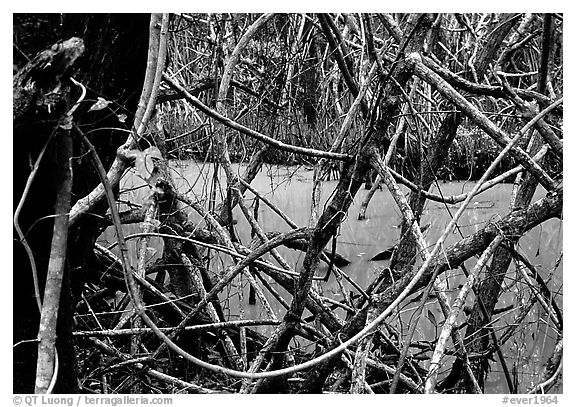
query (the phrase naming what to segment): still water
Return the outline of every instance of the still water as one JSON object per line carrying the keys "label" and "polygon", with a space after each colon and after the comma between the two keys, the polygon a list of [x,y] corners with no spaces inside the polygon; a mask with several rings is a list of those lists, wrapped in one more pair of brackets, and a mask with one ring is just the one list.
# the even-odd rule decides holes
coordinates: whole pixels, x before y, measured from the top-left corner
{"label": "still water", "polygon": [[[395,245],[400,237],[401,215],[391,196],[384,188],[375,194],[366,213],[366,220],[356,220],[360,204],[367,191],[360,189],[340,229],[337,251],[352,262],[342,270],[364,288],[376,277],[387,261],[369,261],[376,254]],[[509,368],[516,372],[521,393],[536,384],[554,347],[557,335],[552,328],[547,315],[539,306],[535,306],[513,339],[502,348]],[[305,167],[265,166],[251,185],[300,226],[309,225],[313,170]],[[528,233],[519,241],[519,251],[531,260],[554,294],[558,304],[562,309],[562,221],[551,219]],[[458,224],[458,228],[445,243],[446,247],[479,230],[488,222],[508,214],[512,185],[502,183],[475,197]],[[187,192],[190,197],[207,197],[214,180],[214,165],[188,161],[172,161],[171,166],[172,175],[181,192]],[[497,316],[493,325],[497,336],[511,323],[529,298],[529,290],[516,268],[511,266],[504,283],[505,293],[495,308],[512,308]],[[239,279],[220,298],[230,319],[247,318],[267,318],[260,304],[248,305],[247,281]],[[421,225],[431,224],[424,236],[431,248],[459,207],[428,201],[423,214]],[[430,301],[426,306],[436,318],[425,318],[429,313],[425,309],[413,341],[433,341],[441,329],[443,318],[440,308],[435,301]],[[121,199],[140,203],[150,190],[136,175],[131,174],[123,178]],[[264,231],[286,231],[291,228],[261,201],[258,211],[259,221]],[[407,334],[412,316],[417,306],[417,302],[407,302],[389,322],[403,334]],[[500,364],[495,363],[485,386],[488,393],[508,392]],[[474,182],[448,182],[439,184],[432,192],[441,191],[443,195],[457,195],[473,189]],[[439,277],[445,280],[449,299],[455,298],[463,278],[461,271],[456,270]],[[250,227],[237,207],[233,215],[237,221],[236,230],[241,242],[247,246],[250,241]],[[338,285],[333,276],[327,283],[321,283],[321,289],[325,296],[338,300],[342,299]],[[297,271],[304,256],[302,252],[279,248],[280,253]],[[329,198],[338,181],[327,181],[322,184],[322,206]],[[211,272],[220,273],[231,260],[223,256],[212,261]],[[159,239],[153,239],[149,262],[161,256],[162,244]],[[270,296],[270,304],[281,319],[284,308]],[[101,240],[111,243],[115,240],[113,232],[107,231]],[[130,225],[125,227],[125,234],[137,232],[138,226]],[[248,207],[253,204],[254,195],[247,190],[246,197]],[[291,296],[271,282],[289,303]],[[199,216],[191,211],[188,215],[197,222],[203,221]],[[299,342],[298,346],[312,350],[313,344]],[[471,259],[466,264],[470,270],[476,259]],[[538,189],[535,199],[542,197],[544,192]],[[225,180],[224,173],[220,170],[218,179]],[[219,203],[223,197],[217,191],[216,199]],[[135,242],[131,241],[131,252],[135,253]],[[473,302],[473,295],[469,294],[468,303]],[[561,385],[553,391],[563,392]],[[346,290],[354,290],[346,283]]]}

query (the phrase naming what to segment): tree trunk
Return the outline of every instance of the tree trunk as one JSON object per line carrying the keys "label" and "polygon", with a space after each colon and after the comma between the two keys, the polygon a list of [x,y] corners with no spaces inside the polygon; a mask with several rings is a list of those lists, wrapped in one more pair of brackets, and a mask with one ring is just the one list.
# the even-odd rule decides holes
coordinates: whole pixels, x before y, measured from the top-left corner
{"label": "tree trunk", "polygon": [[[61,81],[71,94],[61,99],[61,105],[51,109],[33,106],[23,115],[14,113],[14,207],[16,208],[23,194],[30,171],[30,163],[35,161],[61,116],[79,96],[80,91],[65,78],[70,75],[89,89],[84,103],[79,105],[73,119],[87,133],[96,127],[113,127],[120,130],[101,130],[89,135],[105,165],[109,165],[116,154],[116,149],[126,137],[126,126],[117,119],[119,114],[126,114],[128,118],[124,123],[130,123],[135,109],[142,84],[146,58],[149,15],[70,14],[48,15],[14,15],[15,43],[20,57],[14,60],[20,65],[53,42],[75,36],[83,40],[85,49],[84,56],[58,78],[52,73],[51,81]],[[92,256],[93,245],[100,232],[99,216],[86,216],[69,233],[67,266],[64,276],[59,306],[56,345],[59,357],[59,373],[54,392],[71,393],[79,391],[74,369],[75,359],[72,332],[72,319],[75,302],[81,291],[85,276],[79,272]],[[39,317],[29,258],[19,238],[14,242],[14,344],[14,375],[13,392],[18,393],[30,393],[34,391],[34,384]],[[50,142],[26,197],[19,216],[19,224],[34,255],[41,293],[45,282],[53,228],[53,210],[56,196],[57,186],[53,176],[60,164],[56,155],[54,143]],[[85,158],[80,143],[75,143],[73,166],[74,180],[72,190],[73,202],[86,194],[97,185],[98,181],[89,159]],[[109,109],[87,112],[98,96],[113,102]],[[14,83],[15,107],[22,101],[22,84]],[[104,214],[106,206],[100,205],[95,211]]]}

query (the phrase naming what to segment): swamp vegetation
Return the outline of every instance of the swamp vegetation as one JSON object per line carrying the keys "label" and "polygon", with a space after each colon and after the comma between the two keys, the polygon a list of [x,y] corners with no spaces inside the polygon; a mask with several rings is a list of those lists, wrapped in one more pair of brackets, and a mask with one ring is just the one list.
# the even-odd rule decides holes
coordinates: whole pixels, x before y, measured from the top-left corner
{"label": "swamp vegetation", "polygon": [[24,14],[14,15],[14,335],[14,393],[507,393],[562,392],[563,316],[562,272],[563,140],[563,16],[559,14],[338,14]]}

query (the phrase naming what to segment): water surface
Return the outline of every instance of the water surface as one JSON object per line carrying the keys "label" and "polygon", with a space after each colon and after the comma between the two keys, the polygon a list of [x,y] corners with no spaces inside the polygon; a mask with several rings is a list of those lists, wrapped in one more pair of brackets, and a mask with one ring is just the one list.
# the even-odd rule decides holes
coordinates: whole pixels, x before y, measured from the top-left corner
{"label": "water surface", "polygon": [[[384,261],[369,261],[374,255],[396,244],[400,237],[401,214],[391,196],[385,188],[376,192],[367,211],[365,220],[357,220],[360,204],[367,191],[361,188],[341,227],[337,241],[337,251],[352,262],[342,269],[364,289],[388,263]],[[535,384],[542,373],[544,364],[554,348],[556,334],[550,327],[547,314],[537,305],[524,322],[515,339],[507,343],[503,350],[509,368],[517,372],[520,388],[525,390]],[[311,211],[312,169],[304,167],[265,166],[251,185],[276,205],[298,225],[308,225]],[[519,239],[518,250],[531,260],[550,287],[558,304],[562,308],[562,263],[560,259],[562,248],[562,221],[551,219]],[[447,238],[446,247],[484,227],[488,223],[508,214],[512,188],[511,184],[501,184],[476,196],[459,221],[457,230]],[[171,165],[173,177],[180,190],[197,199],[207,199],[213,185],[217,186],[216,200],[220,203],[225,185],[225,176],[220,169],[217,181],[213,176],[213,165],[189,161],[172,161]],[[505,294],[501,296],[497,309],[513,305],[512,309],[498,316],[493,324],[497,336],[511,323],[529,298],[529,290],[518,270],[512,265],[505,279]],[[260,304],[247,305],[248,293],[245,279],[238,279],[220,298],[230,319],[245,318],[267,318]],[[421,225],[431,224],[424,237],[431,249],[458,208],[458,204],[450,206],[428,200],[422,218]],[[413,341],[433,341],[441,329],[443,318],[437,302],[431,301],[426,306],[436,318],[425,317],[430,314],[425,310]],[[141,202],[150,191],[136,175],[123,178],[121,199]],[[264,231],[286,231],[291,228],[261,201],[258,212],[258,218]],[[407,301],[390,322],[400,333],[406,334],[417,303]],[[444,195],[456,195],[473,189],[474,182],[441,182],[432,192],[440,192]],[[455,298],[464,279],[461,270],[453,270],[440,277],[446,284],[449,298]],[[508,392],[499,363],[488,374],[487,392]],[[250,227],[237,207],[233,213],[237,222],[235,229],[242,243],[248,245],[250,241]],[[322,282],[318,288],[328,297],[342,301],[340,288],[333,275],[327,283]],[[296,251],[280,248],[281,254],[297,271],[305,254]],[[218,274],[231,262],[228,256],[217,256],[211,264],[211,271]],[[326,181],[322,187],[322,206],[330,197],[338,181]],[[154,239],[149,261],[161,256],[162,240]],[[281,319],[284,308],[269,295],[272,307]],[[246,200],[248,207],[254,204],[254,195],[247,190]],[[299,340],[296,345],[313,350],[313,345]],[[287,302],[292,298],[272,282]],[[127,226],[126,233],[138,232],[138,226]],[[192,210],[189,215],[197,222],[203,222]],[[103,237],[110,242],[114,240],[114,235],[109,232]],[[475,258],[465,262],[469,270],[474,266]],[[539,199],[544,195],[544,191],[538,190],[535,199]],[[349,284],[345,283],[345,289],[355,291]],[[473,302],[473,295],[469,294],[468,303]]]}

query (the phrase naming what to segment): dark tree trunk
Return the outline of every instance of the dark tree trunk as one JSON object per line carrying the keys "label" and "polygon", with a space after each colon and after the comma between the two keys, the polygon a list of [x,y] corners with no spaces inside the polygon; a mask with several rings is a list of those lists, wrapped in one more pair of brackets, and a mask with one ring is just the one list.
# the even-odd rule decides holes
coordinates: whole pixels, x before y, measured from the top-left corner
{"label": "dark tree trunk", "polygon": [[[75,36],[84,40],[85,52],[66,73],[86,86],[88,94],[74,115],[74,119],[85,132],[102,127],[129,128],[118,120],[118,115],[124,114],[128,117],[125,123],[131,123],[142,85],[146,63],[149,15],[69,14],[14,15],[14,69],[20,69],[39,52],[56,42]],[[86,216],[70,231],[67,266],[63,283],[57,331],[58,337],[59,372],[55,392],[78,392],[75,368],[74,344],[72,339],[73,311],[84,280],[80,271],[92,255],[93,244],[100,230],[99,219],[107,208],[101,206],[95,216]],[[20,344],[14,348],[14,376],[13,391],[17,393],[30,393],[34,390],[39,314],[36,303],[29,259],[18,237],[14,244],[14,296],[13,305],[14,326],[13,341]],[[19,218],[19,223],[34,254],[42,293],[50,251],[56,186],[52,177],[58,165],[54,143],[50,143],[26,199]],[[31,170],[30,163],[35,161],[60,117],[77,98],[80,93],[64,76],[61,81],[70,91],[60,109],[50,110],[39,108],[29,111],[25,117],[14,117],[14,209],[18,205]],[[87,194],[98,182],[89,160],[81,148],[81,143],[74,143],[73,183],[73,202]],[[89,136],[105,165],[109,165],[115,157],[117,148],[126,138],[126,131],[108,130],[92,132]],[[98,96],[112,102],[106,110],[87,112]]]}

